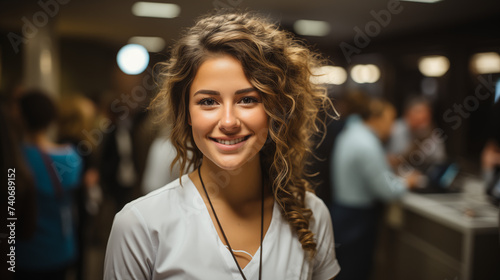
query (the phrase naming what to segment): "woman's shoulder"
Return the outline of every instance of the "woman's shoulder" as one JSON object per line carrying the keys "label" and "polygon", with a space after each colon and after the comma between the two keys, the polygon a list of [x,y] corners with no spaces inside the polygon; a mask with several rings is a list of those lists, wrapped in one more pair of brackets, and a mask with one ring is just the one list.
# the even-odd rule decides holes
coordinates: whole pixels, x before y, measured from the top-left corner
{"label": "woman's shoulder", "polygon": [[[306,192],[305,201],[305,206],[311,210],[315,221],[320,221],[324,222],[327,221],[331,221],[330,213],[328,208],[322,199],[321,199],[312,192],[308,191]],[[316,225],[321,223],[315,223]]]}
{"label": "woman's shoulder", "polygon": [[[143,216],[156,215],[160,213],[167,213],[178,212],[179,207],[182,207],[188,198],[192,183],[187,175],[184,175],[180,178],[178,178],[164,186],[134,200],[125,205],[119,213],[123,215],[132,211]],[[169,211],[171,210],[177,210],[175,211]]]}
{"label": "woman's shoulder", "polygon": [[328,210],[327,206],[326,205],[322,199],[317,196],[314,192],[310,191],[306,191],[305,199],[305,203],[306,207],[311,209],[311,210],[315,209],[324,210]]}

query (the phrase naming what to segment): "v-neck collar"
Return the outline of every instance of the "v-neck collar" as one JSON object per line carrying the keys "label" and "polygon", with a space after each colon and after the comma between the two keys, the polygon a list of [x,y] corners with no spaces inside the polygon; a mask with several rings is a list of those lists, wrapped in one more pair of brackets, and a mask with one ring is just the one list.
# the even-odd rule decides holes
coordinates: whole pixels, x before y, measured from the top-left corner
{"label": "v-neck collar", "polygon": [[[210,226],[210,233],[216,237],[217,243],[221,256],[225,263],[227,268],[231,272],[233,279],[240,279],[241,275],[228,248],[224,244],[219,235],[211,217],[209,210],[204,202],[203,198],[191,179],[189,178],[188,174],[185,174],[186,179],[187,183],[185,187],[189,187],[199,200],[203,202],[204,210],[202,210],[205,219]],[[269,254],[273,243],[270,241],[275,233],[276,222],[275,215],[279,215],[276,201],[274,201],[272,213],[271,222],[267,230],[264,234],[264,237],[262,243],[262,247],[266,249],[263,252],[263,266],[265,265],[264,261]],[[242,270],[247,278],[251,279],[258,271],[260,252],[262,248],[259,246],[258,250],[253,255],[250,261]]]}

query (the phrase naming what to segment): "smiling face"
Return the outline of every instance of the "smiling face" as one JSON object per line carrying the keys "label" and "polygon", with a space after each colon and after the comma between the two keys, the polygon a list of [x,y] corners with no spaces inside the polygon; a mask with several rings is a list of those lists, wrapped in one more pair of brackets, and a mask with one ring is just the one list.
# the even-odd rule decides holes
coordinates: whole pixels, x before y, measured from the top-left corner
{"label": "smiling face", "polygon": [[242,167],[251,160],[258,160],[260,150],[266,141],[268,130],[268,117],[265,111],[260,93],[254,88],[245,75],[241,63],[229,55],[211,57],[201,64],[191,85],[189,95],[189,121],[192,128],[193,137],[197,146],[203,154],[204,160],[209,160],[222,169],[232,170]]}

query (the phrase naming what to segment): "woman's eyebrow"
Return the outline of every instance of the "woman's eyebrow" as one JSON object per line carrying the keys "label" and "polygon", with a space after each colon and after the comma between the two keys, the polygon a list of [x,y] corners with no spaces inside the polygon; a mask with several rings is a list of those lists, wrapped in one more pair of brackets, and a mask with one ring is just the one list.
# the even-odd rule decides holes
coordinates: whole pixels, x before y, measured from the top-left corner
{"label": "woman's eyebrow", "polygon": [[202,89],[195,92],[193,96],[197,96],[195,95],[200,94],[217,95],[220,95],[220,92],[213,90],[208,90]]}
{"label": "woman's eyebrow", "polygon": [[[194,95],[195,96],[198,94],[218,95],[220,95],[220,91],[202,89],[195,92]],[[249,87],[251,88],[246,88],[238,90],[235,93],[236,95],[241,94],[257,91],[257,89],[253,87]]]}
{"label": "woman's eyebrow", "polygon": [[251,87],[249,88],[241,89],[236,91],[235,93],[236,95],[241,94],[247,93],[255,91],[257,91],[257,89],[253,87]]}

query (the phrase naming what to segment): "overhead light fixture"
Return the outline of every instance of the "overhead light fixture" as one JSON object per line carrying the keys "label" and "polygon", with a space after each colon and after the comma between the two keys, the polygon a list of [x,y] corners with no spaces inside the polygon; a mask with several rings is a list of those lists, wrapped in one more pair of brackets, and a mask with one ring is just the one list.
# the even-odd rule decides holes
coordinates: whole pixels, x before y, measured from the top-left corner
{"label": "overhead light fixture", "polygon": [[438,55],[434,55],[430,56],[425,56],[419,59],[418,66],[419,70],[424,76],[431,77],[440,77],[444,75],[448,70],[450,66],[450,63],[447,57]]}
{"label": "overhead light fixture", "polygon": [[472,56],[471,61],[471,65],[472,71],[478,74],[500,73],[500,55],[495,52],[487,52],[483,53],[478,53]]}
{"label": "overhead light fixture", "polygon": [[136,75],[142,73],[147,67],[149,63],[149,54],[147,50],[141,45],[135,44],[127,44],[120,49],[117,55],[117,62],[120,69],[125,73],[131,75]]}
{"label": "overhead light fixture", "polygon": [[347,73],[344,68],[336,66],[323,66],[318,68],[313,69],[313,74],[311,77],[311,82],[315,84],[327,84],[340,85],[344,83],[347,79]]}
{"label": "overhead light fixture", "polygon": [[355,66],[351,69],[351,77],[355,82],[360,84],[367,83],[373,83],[377,82],[380,78],[381,74],[379,67],[375,65],[371,64],[368,64],[364,65],[360,64]]}
{"label": "overhead light fixture", "polygon": [[181,10],[179,5],[168,3],[144,2],[135,2],[132,7],[132,13],[136,16],[144,17],[167,18],[174,18],[179,16]]}
{"label": "overhead light fixture", "polygon": [[138,36],[137,36],[133,36],[135,37],[131,37],[128,41],[129,44],[138,44],[144,46],[148,51],[149,52],[161,52],[165,47],[165,41],[163,38],[159,37]]}
{"label": "overhead light fixture", "polygon": [[401,1],[410,2],[425,3],[433,3],[440,2],[443,0],[399,0]]}
{"label": "overhead light fixture", "polygon": [[296,33],[300,35],[307,36],[325,36],[329,34],[330,30],[330,25],[329,23],[324,21],[308,20],[296,20],[293,26]]}

